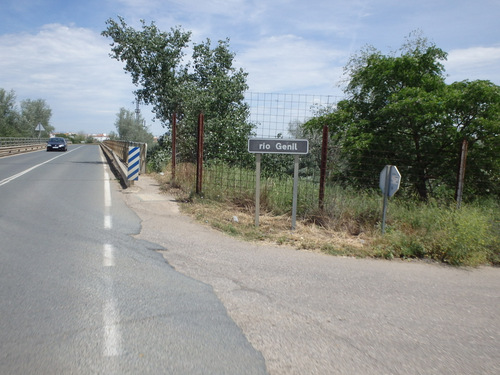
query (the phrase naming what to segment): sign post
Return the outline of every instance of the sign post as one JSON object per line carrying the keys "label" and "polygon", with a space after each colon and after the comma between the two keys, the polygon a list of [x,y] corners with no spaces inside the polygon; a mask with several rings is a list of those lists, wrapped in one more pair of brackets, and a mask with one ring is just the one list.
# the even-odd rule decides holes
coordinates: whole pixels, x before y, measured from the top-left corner
{"label": "sign post", "polygon": [[393,196],[399,189],[400,185],[401,176],[396,166],[386,165],[380,174],[380,180],[379,185],[382,192],[384,196],[383,205],[382,233],[383,235],[385,232],[385,227],[387,206],[388,198]]}
{"label": "sign post", "polygon": [[256,154],[256,177],[255,208],[255,226],[257,227],[259,226],[260,206],[260,177],[261,171],[260,173],[261,165],[261,154]]}
{"label": "sign post", "polygon": [[273,138],[269,139],[257,138],[248,138],[248,152],[256,154],[256,194],[255,203],[256,207],[255,220],[255,226],[259,226],[260,204],[260,172],[261,154],[265,153],[284,154],[290,154],[294,155],[294,177],[293,188],[292,211],[292,230],[295,230],[296,226],[297,197],[298,193],[298,182],[299,160],[299,155],[306,155],[308,152],[308,140],[302,139],[277,139]]}
{"label": "sign post", "polygon": [[45,131],[45,130],[42,124],[40,123],[39,123],[36,128],[35,131],[36,129],[39,133],[38,137],[40,140],[41,136],[41,132],[44,131]]}

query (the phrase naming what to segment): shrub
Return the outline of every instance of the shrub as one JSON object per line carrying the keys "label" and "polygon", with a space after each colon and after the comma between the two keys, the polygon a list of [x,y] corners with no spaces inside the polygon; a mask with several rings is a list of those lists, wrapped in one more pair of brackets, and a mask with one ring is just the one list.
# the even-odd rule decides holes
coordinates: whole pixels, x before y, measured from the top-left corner
{"label": "shrub", "polygon": [[403,213],[399,212],[399,216],[386,235],[377,240],[378,249],[389,249],[395,257],[410,258],[422,258],[426,257],[455,265],[475,266],[491,262],[495,257],[495,243],[498,243],[498,237],[492,229],[493,219],[491,209],[464,204],[460,210],[453,207],[445,207],[430,203],[432,204],[417,204]]}
{"label": "shrub", "polygon": [[[387,258],[428,258],[455,265],[475,266],[488,263],[500,264],[500,204],[493,200],[462,204],[462,209],[456,209],[454,201],[451,206],[449,197],[442,197],[440,201],[434,200],[424,203],[417,199],[397,197],[390,200],[387,215],[385,236],[380,234],[380,228],[382,213],[382,198],[380,192],[376,191],[359,190],[337,186],[326,186],[324,210],[318,209],[317,183],[306,179],[300,179],[299,184],[297,219],[309,223],[313,223],[333,231],[346,232],[351,236],[358,236],[362,234],[369,237],[371,256]],[[255,199],[255,171],[226,165],[221,163],[212,163],[205,167],[203,174],[203,195],[205,199],[228,202],[247,211],[253,211]],[[293,177],[262,177],[260,203],[262,212],[277,216],[290,214],[292,209]],[[188,194],[193,194],[195,183],[196,165],[187,163],[177,165],[174,185]],[[322,250],[331,254],[345,253],[345,248],[339,249],[324,243]],[[234,228],[226,225],[225,231],[232,232]]]}
{"label": "shrub", "polygon": [[160,172],[164,171],[167,165],[171,158],[171,155],[169,151],[163,148],[157,147],[148,156],[147,168],[149,172]]}

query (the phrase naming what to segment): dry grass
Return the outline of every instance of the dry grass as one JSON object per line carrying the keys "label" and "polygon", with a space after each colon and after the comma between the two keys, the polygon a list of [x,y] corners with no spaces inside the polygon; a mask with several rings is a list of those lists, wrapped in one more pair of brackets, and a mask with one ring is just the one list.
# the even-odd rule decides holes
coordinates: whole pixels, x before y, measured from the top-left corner
{"label": "dry grass", "polygon": [[259,226],[255,227],[254,203],[247,200],[243,202],[219,201],[207,200],[200,197],[188,197],[182,190],[170,185],[170,178],[166,175],[153,175],[159,182],[162,190],[174,196],[180,204],[182,212],[194,218],[199,222],[221,231],[229,235],[249,241],[290,246],[297,249],[339,255],[362,257],[370,256],[370,246],[371,239],[364,233],[354,236],[344,232],[335,231],[327,228],[322,220],[311,220],[304,222],[297,220],[295,230],[291,230],[291,217],[287,215],[276,216],[262,211],[259,220]]}
{"label": "dry grass", "polygon": [[287,207],[266,204],[266,202],[277,203],[274,199],[261,196],[261,212],[258,228],[255,225],[253,194],[250,190],[241,192],[224,191],[222,187],[212,184],[211,188],[217,190],[210,195],[217,200],[204,199],[196,195],[184,193],[194,184],[192,178],[193,166],[188,164],[178,169],[175,186],[171,185],[168,170],[164,176],[156,176],[163,190],[176,197],[183,212],[199,221],[229,235],[250,241],[290,246],[298,249],[335,255],[392,259],[429,259],[454,265],[476,266],[483,264],[500,264],[499,233],[492,223],[498,220],[498,202],[493,200],[463,206],[459,212],[445,203],[433,202],[423,205],[418,202],[407,201],[391,204],[391,218],[386,221],[386,235],[380,234],[377,197],[369,192],[353,195],[348,191],[336,191],[337,201],[330,207],[330,211],[309,211],[301,214],[308,219],[297,220],[295,231],[291,229],[291,218],[289,214],[282,215],[276,214],[286,212]]}

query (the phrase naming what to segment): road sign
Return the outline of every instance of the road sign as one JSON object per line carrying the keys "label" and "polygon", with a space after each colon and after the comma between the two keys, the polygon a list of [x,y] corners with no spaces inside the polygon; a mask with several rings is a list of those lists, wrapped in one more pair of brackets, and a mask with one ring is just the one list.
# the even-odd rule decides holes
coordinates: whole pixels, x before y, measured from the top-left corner
{"label": "road sign", "polygon": [[38,131],[45,131],[45,130],[42,124],[40,123],[39,123],[36,128],[35,130]]}
{"label": "road sign", "polygon": [[385,196],[391,197],[399,190],[400,184],[401,176],[396,166],[386,165],[380,174],[380,182],[379,186]]}
{"label": "road sign", "polygon": [[385,232],[385,228],[387,207],[388,198],[394,195],[399,188],[400,184],[401,176],[396,166],[386,165],[380,174],[380,181],[379,185],[384,195],[383,204],[382,234],[386,233]]}
{"label": "road sign", "polygon": [[300,154],[304,155],[308,153],[308,140],[304,139],[279,139],[273,138],[269,139],[257,138],[248,138],[248,151],[251,153],[263,153],[286,154]]}
{"label": "road sign", "polygon": [[292,230],[295,230],[297,205],[298,183],[299,159],[299,155],[306,155],[308,152],[308,140],[304,139],[279,139],[273,138],[269,139],[259,138],[248,138],[248,152],[256,154],[256,181],[255,224],[257,227],[259,222],[260,200],[260,172],[261,154],[267,153],[280,154],[294,154],[294,170],[292,207]]}

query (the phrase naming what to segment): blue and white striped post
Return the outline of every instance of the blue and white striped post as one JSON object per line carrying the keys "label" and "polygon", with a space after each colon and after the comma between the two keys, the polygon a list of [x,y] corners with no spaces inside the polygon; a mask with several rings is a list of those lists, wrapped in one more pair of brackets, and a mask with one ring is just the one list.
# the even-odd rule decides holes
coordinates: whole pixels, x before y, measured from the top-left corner
{"label": "blue and white striped post", "polygon": [[138,180],[140,164],[140,147],[131,147],[133,146],[129,147],[127,165],[128,163],[128,176],[127,178],[129,181]]}

